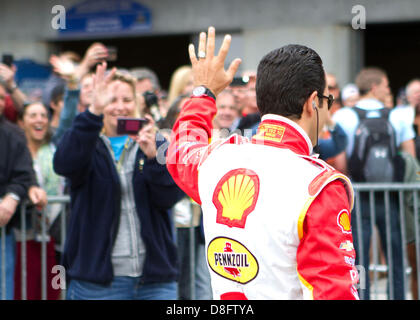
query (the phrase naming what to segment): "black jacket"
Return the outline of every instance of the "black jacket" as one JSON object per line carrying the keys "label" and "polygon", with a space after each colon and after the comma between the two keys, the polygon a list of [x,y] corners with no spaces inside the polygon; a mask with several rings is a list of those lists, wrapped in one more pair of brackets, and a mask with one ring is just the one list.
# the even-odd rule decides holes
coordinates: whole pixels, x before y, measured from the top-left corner
{"label": "black jacket", "polygon": [[[32,158],[26,143],[26,140],[22,131],[15,125],[6,120],[3,116],[0,116],[0,198],[10,192],[17,194],[22,200],[27,198],[27,193],[30,186],[36,184],[35,174],[33,170]],[[7,227],[10,227],[16,219],[16,213]]]}
{"label": "black jacket", "polygon": [[[64,134],[57,148],[54,158],[54,171],[70,179],[71,195],[71,210],[63,259],[63,264],[66,269],[66,274],[71,278],[103,284],[109,283],[113,278],[113,271],[111,257],[113,245],[118,231],[121,196],[119,177],[113,161],[106,146],[100,138],[100,134],[103,124],[102,118],[91,113],[87,110],[76,117],[71,128]],[[174,231],[170,209],[182,198],[183,193],[177,186],[168,172],[165,164],[161,164],[155,159],[148,160],[139,147],[136,158],[132,181],[137,212],[141,223],[141,235],[146,247],[146,256],[143,272],[143,281],[148,283],[173,281],[177,278],[178,270],[177,251],[174,239]],[[163,150],[165,141],[159,141],[157,145],[158,151]]]}

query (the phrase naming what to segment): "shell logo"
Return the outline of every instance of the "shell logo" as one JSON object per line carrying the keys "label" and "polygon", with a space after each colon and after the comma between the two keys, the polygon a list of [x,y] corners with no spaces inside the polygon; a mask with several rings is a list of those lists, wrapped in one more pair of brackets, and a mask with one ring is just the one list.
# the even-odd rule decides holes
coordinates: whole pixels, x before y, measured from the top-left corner
{"label": "shell logo", "polygon": [[348,211],[345,209],[341,211],[340,212],[337,216],[337,223],[343,233],[350,234],[351,232],[351,228],[350,217]]}
{"label": "shell logo", "polygon": [[240,168],[230,171],[222,177],[215,189],[213,195],[213,203],[217,210],[216,222],[222,224],[232,227],[244,228],[245,226],[247,217],[255,208],[259,193],[259,179],[256,173],[249,169]]}
{"label": "shell logo", "polygon": [[253,280],[257,276],[259,269],[258,263],[254,255],[241,243],[233,239],[224,237],[215,237],[209,244],[207,248],[207,260],[210,267],[215,273],[229,280],[243,284],[245,284]]}

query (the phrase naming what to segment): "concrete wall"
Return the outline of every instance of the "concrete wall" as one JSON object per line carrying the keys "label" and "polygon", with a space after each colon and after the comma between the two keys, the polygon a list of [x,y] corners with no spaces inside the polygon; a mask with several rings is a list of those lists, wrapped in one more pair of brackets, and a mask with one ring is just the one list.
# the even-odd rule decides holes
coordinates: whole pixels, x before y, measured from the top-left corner
{"label": "concrete wall", "polygon": [[268,29],[252,30],[246,30],[244,33],[244,61],[246,68],[252,68],[257,66],[259,61],[264,54],[276,48],[292,43],[306,45],[316,50],[323,60],[324,66],[326,71],[337,75],[338,80],[342,83],[346,82],[353,77],[349,64],[351,60],[350,56],[351,52],[350,47],[350,37],[351,29],[346,26],[338,26],[330,25],[328,26],[318,26],[312,27],[304,26],[300,27],[294,26]]}
{"label": "concrete wall", "polygon": [[[211,25],[221,32],[234,32],[234,56],[240,55],[244,59],[243,69],[255,69],[261,56],[273,48],[289,43],[298,43],[308,45],[319,52],[328,71],[336,73],[341,85],[352,79],[360,64],[359,33],[351,28],[351,22],[354,15],[351,10],[354,5],[361,4],[366,8],[367,23],[412,21],[420,19],[420,1],[415,0],[260,0],[141,0],[140,3],[150,8],[153,15],[153,27],[150,34],[167,34],[188,33],[195,34]],[[57,31],[51,27],[51,8],[58,3],[68,7],[80,1],[77,0],[36,0],[32,1],[20,0],[8,1],[0,0],[0,52],[13,51],[17,59],[29,56],[40,62],[47,62],[49,54],[52,48],[47,41],[57,37]],[[235,44],[235,34],[242,34],[237,39]]]}

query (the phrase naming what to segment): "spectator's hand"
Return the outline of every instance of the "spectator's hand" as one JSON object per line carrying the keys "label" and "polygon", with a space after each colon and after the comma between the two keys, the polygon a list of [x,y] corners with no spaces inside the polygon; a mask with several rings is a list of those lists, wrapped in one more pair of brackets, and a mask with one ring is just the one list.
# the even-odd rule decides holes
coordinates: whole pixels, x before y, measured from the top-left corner
{"label": "spectator's hand", "polygon": [[93,104],[89,107],[89,111],[97,115],[102,115],[104,109],[109,103],[111,98],[111,94],[109,91],[108,87],[111,82],[114,75],[116,71],[116,68],[113,68],[107,75],[105,74],[107,66],[107,62],[103,62],[97,66],[95,74],[93,78]]}
{"label": "spectator's hand", "polygon": [[14,79],[16,71],[16,69],[15,65],[13,65],[10,67],[4,64],[0,63],[0,79],[1,77],[4,81],[7,87],[7,89],[10,89],[14,87],[15,83]]}
{"label": "spectator's hand", "polygon": [[4,226],[8,223],[15,212],[18,204],[18,201],[6,195],[0,203],[0,227]]}
{"label": "spectator's hand", "polygon": [[41,188],[37,186],[31,186],[29,189],[28,194],[30,201],[35,205],[38,210],[42,210],[46,205],[48,201],[46,192]]}
{"label": "spectator's hand", "polygon": [[157,153],[156,144],[156,134],[155,123],[152,117],[148,114],[144,117],[150,121],[141,129],[137,135],[130,135],[130,137],[138,143],[141,149],[148,159],[152,159],[156,157]]}
{"label": "spectator's hand", "polygon": [[200,35],[198,53],[204,52],[206,56],[203,58],[198,58],[196,57],[194,45],[190,44],[189,49],[189,54],[191,62],[194,81],[194,86],[204,85],[209,89],[217,96],[222,91],[231,83],[236,72],[241,62],[241,59],[235,59],[230,65],[227,71],[224,70],[224,65],[226,57],[228,53],[231,41],[231,36],[227,35],[225,36],[221,47],[217,56],[214,55],[215,47],[215,31],[214,27],[209,27],[208,32],[208,37],[206,37],[206,33],[203,31]]}
{"label": "spectator's hand", "polygon": [[90,46],[86,52],[84,57],[80,65],[80,67],[87,68],[86,72],[88,72],[90,68],[97,64],[98,63],[103,62],[108,56],[108,52],[106,47],[101,43],[96,42],[98,43],[94,43]]}
{"label": "spectator's hand", "polygon": [[64,59],[59,57],[55,55],[51,55],[50,59],[49,60],[50,63],[53,67],[53,71],[60,75],[60,77],[61,77],[67,81],[68,81],[74,78],[75,76],[76,67],[73,62],[67,59]]}

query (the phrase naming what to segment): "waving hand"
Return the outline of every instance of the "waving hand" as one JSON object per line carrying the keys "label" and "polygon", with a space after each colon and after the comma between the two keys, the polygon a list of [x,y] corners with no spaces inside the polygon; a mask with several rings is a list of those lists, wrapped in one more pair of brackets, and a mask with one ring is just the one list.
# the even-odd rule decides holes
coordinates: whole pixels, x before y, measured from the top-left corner
{"label": "waving hand", "polygon": [[215,27],[209,27],[207,36],[203,31],[200,35],[198,53],[198,59],[195,53],[195,49],[193,44],[190,44],[189,49],[189,54],[192,66],[194,82],[194,86],[204,85],[209,89],[217,96],[222,91],[231,83],[236,72],[242,60],[238,58],[232,62],[227,70],[224,69],[225,60],[229,50],[231,41],[231,35],[225,35],[222,45],[216,57],[215,52]]}

